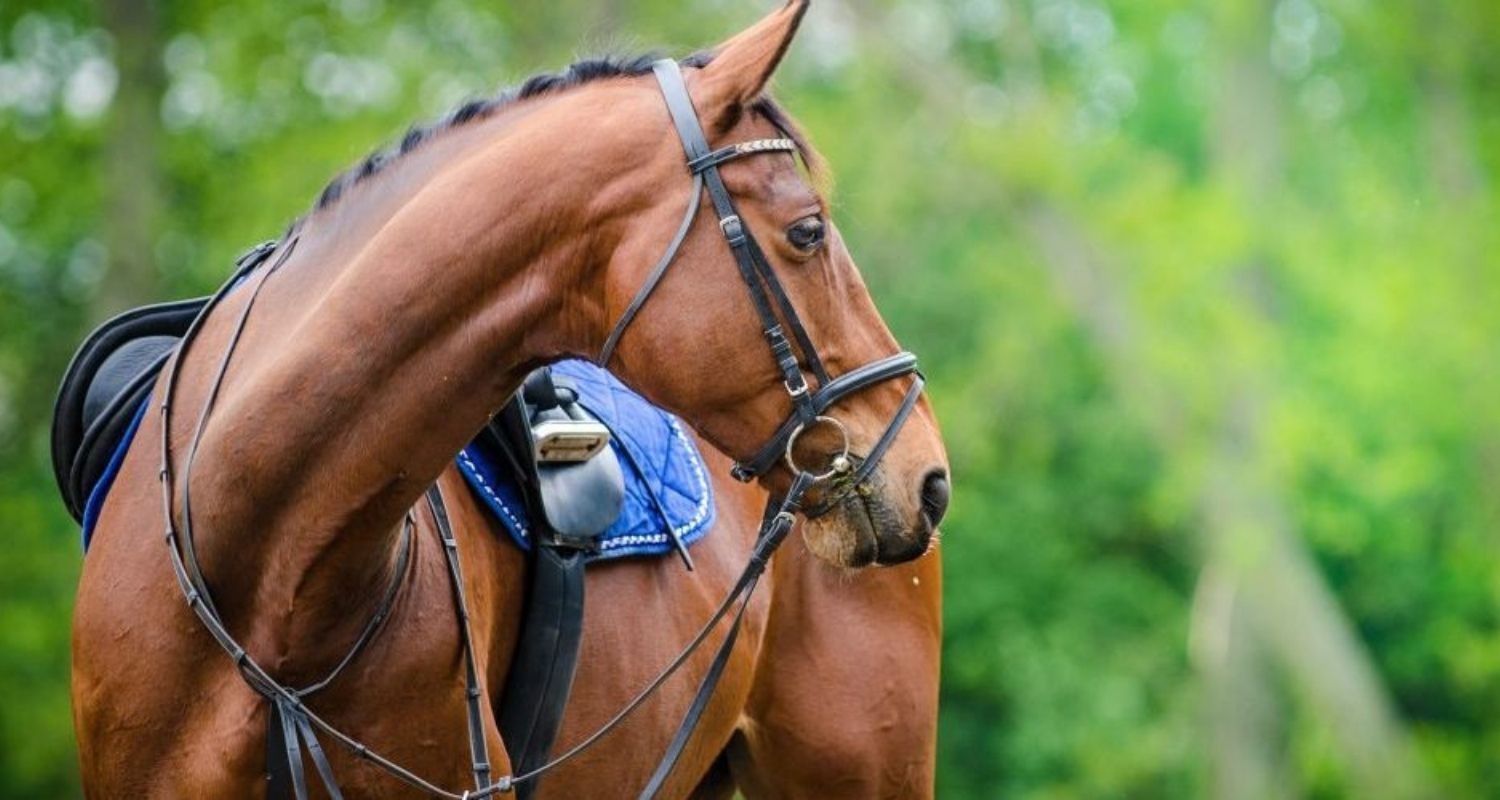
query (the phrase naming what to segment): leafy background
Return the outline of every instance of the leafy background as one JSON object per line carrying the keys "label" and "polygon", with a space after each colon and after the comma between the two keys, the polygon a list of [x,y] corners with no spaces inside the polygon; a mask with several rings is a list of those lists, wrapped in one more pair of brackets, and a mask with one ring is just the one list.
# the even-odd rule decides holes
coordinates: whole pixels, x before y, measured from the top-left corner
{"label": "leafy background", "polygon": [[[923,357],[951,448],[958,492],[943,543],[948,573],[939,795],[951,798],[1481,796],[1500,794],[1500,498],[1499,308],[1500,6],[1491,0],[819,0],[779,80],[779,93],[810,130],[839,176],[835,212],[893,329]],[[50,399],[67,356],[90,323],[133,303],[208,291],[242,248],[277,234],[333,173],[413,120],[586,53],[663,46],[678,54],[719,40],[766,10],[763,0],[483,2],[116,0],[10,0],[0,7],[0,521],[0,796],[69,796],[78,792],[67,690],[69,611],[80,559],[75,528],[54,495],[45,443]]]}

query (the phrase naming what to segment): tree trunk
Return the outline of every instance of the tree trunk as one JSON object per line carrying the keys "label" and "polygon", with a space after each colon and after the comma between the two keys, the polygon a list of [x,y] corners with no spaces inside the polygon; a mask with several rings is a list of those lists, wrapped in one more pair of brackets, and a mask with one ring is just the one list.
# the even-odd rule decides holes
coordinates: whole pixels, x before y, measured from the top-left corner
{"label": "tree trunk", "polygon": [[109,121],[104,153],[103,190],[105,216],[102,236],[109,255],[107,268],[93,302],[92,315],[99,319],[155,297],[159,280],[154,253],[162,205],[161,128],[159,111],[165,83],[160,57],[162,43],[155,0],[101,0],[102,20],[115,42],[118,87]]}

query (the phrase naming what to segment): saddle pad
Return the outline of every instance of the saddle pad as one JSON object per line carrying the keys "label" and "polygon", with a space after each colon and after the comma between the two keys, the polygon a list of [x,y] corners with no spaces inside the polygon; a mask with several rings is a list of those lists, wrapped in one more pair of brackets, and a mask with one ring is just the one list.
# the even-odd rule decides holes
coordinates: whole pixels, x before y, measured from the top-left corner
{"label": "saddle pad", "polygon": [[[638,395],[601,368],[579,359],[553,364],[553,375],[569,380],[577,389],[581,406],[611,429],[611,446],[619,458],[625,477],[625,503],[619,519],[598,538],[599,549],[589,560],[602,560],[630,556],[656,556],[672,553],[674,546],[668,527],[686,546],[702,538],[714,523],[715,509],[705,465],[693,441],[684,433],[679,420]],[[517,545],[524,549],[530,548],[530,522],[520,490],[499,454],[477,440],[459,453],[457,465],[474,492],[503,525]]]}
{"label": "saddle pad", "polygon": [[89,490],[82,517],[82,547],[87,551],[100,511],[132,441],[151,402],[151,396],[149,392],[138,408],[97,481]]}

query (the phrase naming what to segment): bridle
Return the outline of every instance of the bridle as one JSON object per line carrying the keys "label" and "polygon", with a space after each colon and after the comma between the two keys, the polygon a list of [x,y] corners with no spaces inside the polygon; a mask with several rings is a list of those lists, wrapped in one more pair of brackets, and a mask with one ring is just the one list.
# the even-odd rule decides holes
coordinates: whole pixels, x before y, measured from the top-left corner
{"label": "bridle", "polygon": [[[803,512],[813,516],[824,513],[868,480],[916,404],[924,384],[914,354],[900,351],[831,379],[786,292],[751,231],[740,216],[720,172],[721,165],[743,157],[765,153],[799,151],[791,138],[756,139],[710,150],[676,61],[662,58],[652,66],[682,144],[694,182],[689,203],[675,237],[610,332],[596,362],[607,368],[623,335],[672,264],[696,218],[703,193],[707,193],[759,319],[763,333],[793,406],[790,416],[755,454],[733,466],[732,475],[744,483],[765,475],[781,459],[793,474],[803,474],[792,453],[800,436],[815,426],[826,425],[840,434],[843,452],[832,459],[828,471],[812,477],[837,482],[844,491]],[[912,383],[886,430],[856,468],[849,457],[847,429],[826,412],[839,401],[875,384],[912,374]],[[797,354],[801,353],[818,385],[811,389]],[[786,336],[789,328],[796,347]]]}
{"label": "bridle", "polygon": [[[211,311],[268,259],[274,250],[262,248],[243,260],[230,280],[207,302],[184,336],[162,379],[160,472],[167,546],[176,580],[189,607],[236,666],[245,682],[272,705],[271,740],[285,751],[267,753],[273,767],[270,796],[308,797],[302,754],[304,747],[331,798],[342,796],[315,732],[322,732],[360,758],[430,796],[459,800],[490,797],[542,776],[595,744],[627,718],[694,654],[721,620],[733,612],[731,625],[666,752],[640,797],[653,798],[665,783],[701,717],[728,662],[754,590],[771,557],[793,527],[797,516],[823,513],[864,485],[906,422],[924,386],[913,355],[902,351],[830,379],[784,288],[736,208],[718,170],[723,163],[758,153],[797,152],[790,138],[753,140],[710,151],[675,60],[657,60],[653,69],[685,151],[694,186],[691,201],[676,235],[606,340],[597,362],[607,366],[624,332],[659,283],[691,229],[705,190],[749,293],[794,410],[759,451],[733,467],[733,476],[742,481],[757,479],[783,460],[793,476],[787,491],[769,500],[752,554],[734,586],[687,646],[639,693],[602,727],[560,756],[527,773],[491,779],[480,699],[481,695],[457,548],[441,495],[435,485],[426,494],[430,515],[442,541],[460,615],[471,762],[476,788],[457,793],[436,786],[336,728],[307,706],[304,698],[332,683],[382,628],[393,605],[413,547],[414,511],[403,522],[401,555],[379,605],[349,651],[323,679],[298,690],[271,677],[229,632],[212,600],[195,551],[189,486],[196,451],[249,315],[266,281],[288,260],[298,241],[294,235],[254,283],[230,334],[188,445],[180,489],[181,527],[175,522],[170,418],[180,362]],[[826,413],[838,401],[881,382],[909,375],[914,380],[881,437],[856,466],[845,427]],[[820,424],[835,428],[844,444],[827,471],[816,475],[798,467],[792,452],[803,433]],[[807,490],[826,481],[841,490],[812,508],[802,506]],[[276,758],[284,755],[286,772],[278,790]],[[811,388],[798,356],[799,351],[818,385]]]}

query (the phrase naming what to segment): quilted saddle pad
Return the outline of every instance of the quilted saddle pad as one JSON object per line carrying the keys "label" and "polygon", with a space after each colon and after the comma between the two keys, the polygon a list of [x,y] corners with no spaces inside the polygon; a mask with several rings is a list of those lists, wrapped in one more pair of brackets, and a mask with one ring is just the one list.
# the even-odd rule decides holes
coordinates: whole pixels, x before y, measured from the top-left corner
{"label": "quilted saddle pad", "polygon": [[[676,417],[645,400],[604,370],[586,361],[568,360],[552,365],[554,377],[571,382],[578,391],[580,405],[611,429],[611,447],[619,458],[625,481],[625,499],[620,518],[598,538],[598,551],[589,558],[599,560],[631,556],[659,556],[673,552],[672,532],[686,546],[704,537],[716,518],[711,486],[702,457]],[[480,440],[461,450],[456,463],[474,492],[503,525],[518,547],[530,549],[530,523],[520,491],[503,466],[503,458]]]}

